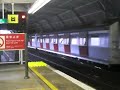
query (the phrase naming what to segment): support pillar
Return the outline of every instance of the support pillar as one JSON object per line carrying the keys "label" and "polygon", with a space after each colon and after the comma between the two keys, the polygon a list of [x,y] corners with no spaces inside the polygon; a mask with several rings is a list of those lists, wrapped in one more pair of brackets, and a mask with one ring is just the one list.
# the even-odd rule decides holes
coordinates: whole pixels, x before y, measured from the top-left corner
{"label": "support pillar", "polygon": [[110,64],[116,65],[117,63],[117,65],[120,64],[120,45],[119,47],[120,43],[120,26],[119,22],[117,22],[113,23],[110,27],[110,54],[111,52],[110,57]]}

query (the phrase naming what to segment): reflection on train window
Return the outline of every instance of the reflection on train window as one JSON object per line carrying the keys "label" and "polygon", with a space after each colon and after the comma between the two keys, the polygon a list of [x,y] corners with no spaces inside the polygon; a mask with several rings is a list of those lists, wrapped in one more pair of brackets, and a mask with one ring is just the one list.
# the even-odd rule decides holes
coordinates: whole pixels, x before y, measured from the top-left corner
{"label": "reflection on train window", "polygon": [[72,38],[71,43],[73,45],[78,45],[78,38]]}
{"label": "reflection on train window", "polygon": [[69,44],[69,38],[60,38],[59,41],[60,44]]}
{"label": "reflection on train window", "polygon": [[86,38],[80,38],[80,46],[85,46],[86,44]]}
{"label": "reflection on train window", "polygon": [[100,38],[98,37],[92,37],[90,41],[91,41],[90,45],[93,46],[100,46]]}

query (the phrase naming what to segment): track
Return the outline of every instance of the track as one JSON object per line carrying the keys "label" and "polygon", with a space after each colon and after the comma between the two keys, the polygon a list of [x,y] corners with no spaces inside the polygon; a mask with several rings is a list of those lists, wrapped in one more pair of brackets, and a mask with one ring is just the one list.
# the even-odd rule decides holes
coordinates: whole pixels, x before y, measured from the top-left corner
{"label": "track", "polygon": [[55,56],[55,54],[47,53],[42,51],[31,49],[29,49],[29,58],[31,61],[35,60],[35,61],[39,60],[43,60],[44,61],[48,64],[55,68],[60,70],[73,77],[90,85],[96,88],[96,89],[103,90],[116,90],[120,89],[119,83],[120,83],[119,79],[120,79],[119,77],[116,77],[120,75],[120,73],[118,72],[112,72],[104,70],[98,68],[94,68],[90,66],[84,64],[80,62],[81,63],[77,63],[71,62],[70,61],[65,59],[64,57],[60,57],[60,56],[56,54]]}

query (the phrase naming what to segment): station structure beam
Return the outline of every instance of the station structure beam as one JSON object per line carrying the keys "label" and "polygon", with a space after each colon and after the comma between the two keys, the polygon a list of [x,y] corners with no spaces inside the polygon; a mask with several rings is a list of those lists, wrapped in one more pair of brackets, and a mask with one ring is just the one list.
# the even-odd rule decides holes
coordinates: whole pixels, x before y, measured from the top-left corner
{"label": "station structure beam", "polygon": [[110,53],[111,51],[110,63],[115,64],[120,64],[120,23],[118,22],[113,23],[110,27],[110,51],[111,49]]}

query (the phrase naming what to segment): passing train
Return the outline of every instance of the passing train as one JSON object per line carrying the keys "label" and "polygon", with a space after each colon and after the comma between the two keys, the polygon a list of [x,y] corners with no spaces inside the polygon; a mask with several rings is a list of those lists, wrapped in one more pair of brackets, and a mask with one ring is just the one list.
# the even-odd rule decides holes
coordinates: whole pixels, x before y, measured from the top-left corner
{"label": "passing train", "polygon": [[77,31],[54,33],[55,34],[51,33],[42,35],[35,34],[30,36],[29,39],[28,46],[29,46],[46,50],[57,52],[63,53],[69,55],[74,55],[76,57],[82,58],[86,60],[91,60],[89,61],[105,64],[109,64],[110,56],[110,37],[109,28],[105,29],[91,30],[83,30]]}

